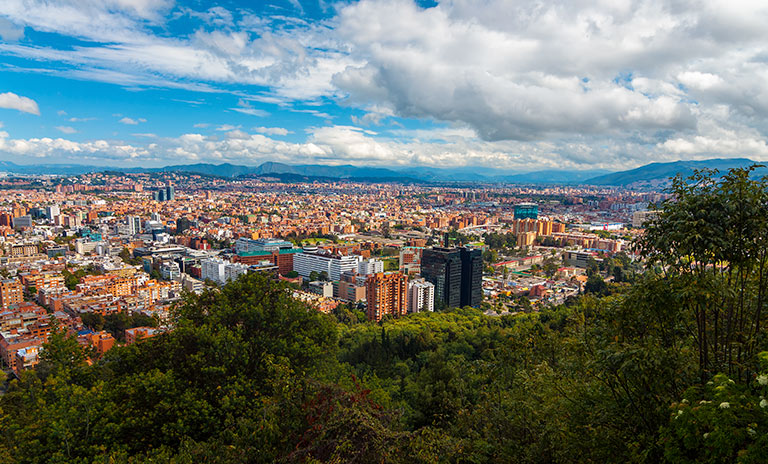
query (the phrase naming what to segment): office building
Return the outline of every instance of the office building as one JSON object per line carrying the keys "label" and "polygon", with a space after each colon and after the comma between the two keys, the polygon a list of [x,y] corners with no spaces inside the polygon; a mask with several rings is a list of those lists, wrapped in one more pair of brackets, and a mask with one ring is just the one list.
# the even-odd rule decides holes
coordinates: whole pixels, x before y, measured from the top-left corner
{"label": "office building", "polygon": [[181,234],[185,231],[190,229],[192,226],[192,221],[191,221],[186,217],[181,217],[176,220],[176,232],[177,234]]}
{"label": "office building", "polygon": [[358,263],[362,258],[358,255],[351,255],[347,256],[341,255],[325,254],[314,251],[306,251],[296,254],[293,259],[294,269],[298,274],[305,278],[309,278],[312,272],[316,272],[319,274],[325,272],[332,281],[339,280],[342,272],[357,270]]}
{"label": "office building", "polygon": [[201,261],[201,276],[202,280],[210,280],[217,283],[225,282],[225,272],[226,262],[220,259],[206,259]]}
{"label": "office building", "polygon": [[483,266],[482,253],[480,249],[474,249],[463,247],[460,251],[462,266],[462,276],[461,281],[460,304],[463,307],[468,306],[475,307],[479,306],[482,299],[482,271]]}
{"label": "office building", "polygon": [[480,249],[435,247],[431,249],[425,249],[422,255],[421,270],[422,277],[435,286],[434,293],[435,308],[446,308],[464,306],[478,306],[482,298],[482,255]]}
{"label": "office building", "polygon": [[514,206],[514,219],[538,219],[538,205],[531,203],[521,203]]}
{"label": "office building", "polygon": [[127,216],[126,219],[128,228],[127,229],[129,235],[135,235],[140,234],[142,230],[141,225],[141,219],[137,216]]}
{"label": "office building", "polygon": [[235,280],[240,276],[248,272],[249,266],[238,263],[233,263],[217,258],[206,259],[201,261],[201,278],[204,280],[210,280],[218,284],[224,284],[230,281]]}
{"label": "office building", "polygon": [[459,249],[451,248],[436,247],[431,249],[425,249],[422,254],[421,271],[421,276],[435,286],[435,307],[440,308],[458,307],[461,301],[460,297],[462,272],[461,267],[461,257]]}
{"label": "office building", "polygon": [[158,202],[173,201],[175,198],[175,190],[173,186],[169,186],[165,187],[162,187],[154,191],[153,192],[153,200]]}
{"label": "office building", "polygon": [[386,315],[397,317],[407,314],[407,291],[408,287],[407,283],[408,279],[406,275],[399,273],[377,273],[369,276],[366,280],[366,292],[367,316],[369,321],[379,321]]}
{"label": "office building", "polygon": [[33,221],[31,216],[27,215],[26,216],[14,217],[13,220],[13,229],[32,228],[33,226]]}
{"label": "office building", "polygon": [[237,239],[234,245],[235,251],[237,254],[256,252],[270,252],[294,248],[293,247],[293,243],[283,240],[271,238],[263,238],[255,240],[241,237]]}
{"label": "office building", "polygon": [[48,220],[53,220],[55,217],[60,215],[60,209],[58,205],[50,205],[52,206],[47,206],[45,209],[45,215]]}

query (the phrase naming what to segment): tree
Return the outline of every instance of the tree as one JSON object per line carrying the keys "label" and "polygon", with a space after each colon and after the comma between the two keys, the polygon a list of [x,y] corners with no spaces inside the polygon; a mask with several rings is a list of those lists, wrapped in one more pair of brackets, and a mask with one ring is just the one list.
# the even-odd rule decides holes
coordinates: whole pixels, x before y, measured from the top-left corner
{"label": "tree", "polygon": [[76,337],[69,334],[67,328],[61,326],[55,318],[51,318],[52,328],[48,340],[43,346],[40,355],[40,359],[44,370],[56,373],[63,370],[70,370],[82,367],[88,357],[86,351],[78,342]]}
{"label": "tree", "polygon": [[682,296],[671,304],[681,305],[695,326],[692,334],[696,343],[701,380],[705,381],[717,372],[724,372],[731,378],[746,380],[756,371],[757,338],[766,325],[765,299],[768,292],[768,184],[765,179],[753,179],[753,167],[733,169],[721,177],[716,171],[698,171],[688,178],[674,177],[671,188],[672,198],[659,205],[659,214],[650,221],[639,243],[639,249],[650,264],[661,266],[667,283]]}
{"label": "tree", "polygon": [[599,274],[594,274],[589,277],[584,287],[585,293],[591,293],[599,295],[605,295],[608,290],[607,284]]}

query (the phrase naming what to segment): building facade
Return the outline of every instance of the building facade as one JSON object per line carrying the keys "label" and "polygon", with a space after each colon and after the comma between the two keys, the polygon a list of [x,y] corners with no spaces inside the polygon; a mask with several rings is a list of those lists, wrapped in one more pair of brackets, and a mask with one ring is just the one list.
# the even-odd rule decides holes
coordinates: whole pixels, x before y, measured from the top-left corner
{"label": "building facade", "polygon": [[436,247],[431,249],[425,249],[422,254],[421,273],[422,277],[433,284],[435,287],[435,306],[439,308],[458,307],[460,304],[461,278],[462,274],[461,267],[461,257],[459,249]]}
{"label": "building facade", "polygon": [[397,317],[407,314],[407,291],[408,287],[407,283],[408,279],[406,275],[399,273],[377,273],[368,276],[366,280],[366,293],[367,315],[369,321],[379,321],[386,315],[391,315]]}
{"label": "building facade", "polygon": [[334,281],[339,280],[342,273],[346,271],[356,271],[358,263],[362,258],[358,255],[349,255],[349,256],[325,254],[309,252],[303,252],[295,255],[293,259],[294,269],[301,277],[309,278],[312,272],[316,272],[320,274],[324,272],[328,275],[330,280]]}
{"label": "building facade", "polygon": [[408,311],[411,313],[426,312],[424,311],[434,312],[435,285],[423,279],[409,282],[408,289]]}

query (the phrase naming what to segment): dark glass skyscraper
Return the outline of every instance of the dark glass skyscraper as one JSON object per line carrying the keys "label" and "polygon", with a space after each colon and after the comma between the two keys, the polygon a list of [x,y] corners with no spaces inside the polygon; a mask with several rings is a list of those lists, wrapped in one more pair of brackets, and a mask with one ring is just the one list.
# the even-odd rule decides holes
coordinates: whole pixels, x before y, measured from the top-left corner
{"label": "dark glass skyscraper", "polygon": [[459,249],[436,247],[431,249],[426,249],[423,251],[421,264],[421,274],[423,278],[435,285],[435,308],[456,307],[460,305],[461,279],[462,272],[461,265],[461,258]]}
{"label": "dark glass skyscraper", "polygon": [[462,268],[460,303],[462,307],[467,306],[478,307],[482,300],[482,270],[483,266],[482,253],[480,249],[461,248],[460,254],[461,258]]}
{"label": "dark glass skyscraper", "polygon": [[175,198],[175,190],[173,186],[168,186],[166,187],[162,187],[157,190],[153,192],[153,199],[160,202],[169,201],[173,201]]}
{"label": "dark glass skyscraper", "polygon": [[482,299],[482,255],[480,250],[465,248],[450,248],[437,247],[423,250],[421,266],[421,275],[428,281],[435,285],[435,308],[442,307],[478,306]]}

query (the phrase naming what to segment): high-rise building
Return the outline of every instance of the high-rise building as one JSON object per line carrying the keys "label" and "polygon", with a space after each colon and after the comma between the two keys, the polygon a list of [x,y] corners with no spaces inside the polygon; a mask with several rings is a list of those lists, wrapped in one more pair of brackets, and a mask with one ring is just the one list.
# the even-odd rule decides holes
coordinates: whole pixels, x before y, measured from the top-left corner
{"label": "high-rise building", "polygon": [[57,216],[59,216],[60,212],[60,209],[58,205],[50,205],[52,206],[47,206],[45,209],[45,215],[47,219],[52,220]]}
{"label": "high-rise building", "polygon": [[13,223],[13,215],[8,213],[0,213],[0,226],[5,227],[12,227]]}
{"label": "high-rise building", "polygon": [[422,277],[435,286],[434,293],[435,306],[446,308],[464,306],[478,306],[482,299],[482,254],[480,249],[435,247],[431,249],[425,249],[422,256],[421,271]]}
{"label": "high-rise building", "polygon": [[379,321],[386,315],[391,315],[397,317],[407,314],[407,291],[408,287],[407,282],[407,276],[398,272],[391,273],[381,273],[371,274],[366,280],[366,293],[367,315],[369,321]]}
{"label": "high-rise building", "polygon": [[422,254],[421,269],[421,274],[423,278],[432,283],[435,287],[435,306],[440,307],[458,307],[461,301],[460,297],[462,269],[461,268],[461,257],[459,249],[451,248],[436,247],[431,249],[425,249]]}
{"label": "high-rise building", "polygon": [[161,187],[153,192],[153,200],[161,202],[169,201],[173,201],[175,198],[175,190],[173,186],[169,186],[165,187]]}
{"label": "high-rise building", "polygon": [[12,304],[23,303],[23,285],[16,279],[7,279],[0,281],[0,307],[5,308]]}
{"label": "high-rise building", "polygon": [[482,299],[482,268],[483,266],[482,253],[480,249],[474,249],[463,247],[460,252],[462,265],[462,271],[460,301],[462,307],[467,306],[478,307]]}
{"label": "high-rise building", "polygon": [[127,216],[126,218],[128,229],[129,235],[135,235],[141,233],[141,219],[137,216]]}
{"label": "high-rise building", "polygon": [[423,312],[427,311],[430,312],[434,311],[434,295],[435,286],[431,283],[422,279],[409,282],[408,287],[408,311],[412,313]]}
{"label": "high-rise building", "polygon": [[186,217],[181,217],[176,220],[176,234],[180,234],[187,230],[191,228],[192,224],[192,222]]}
{"label": "high-rise building", "polygon": [[514,206],[514,219],[538,219],[538,205],[531,203],[521,203]]}

